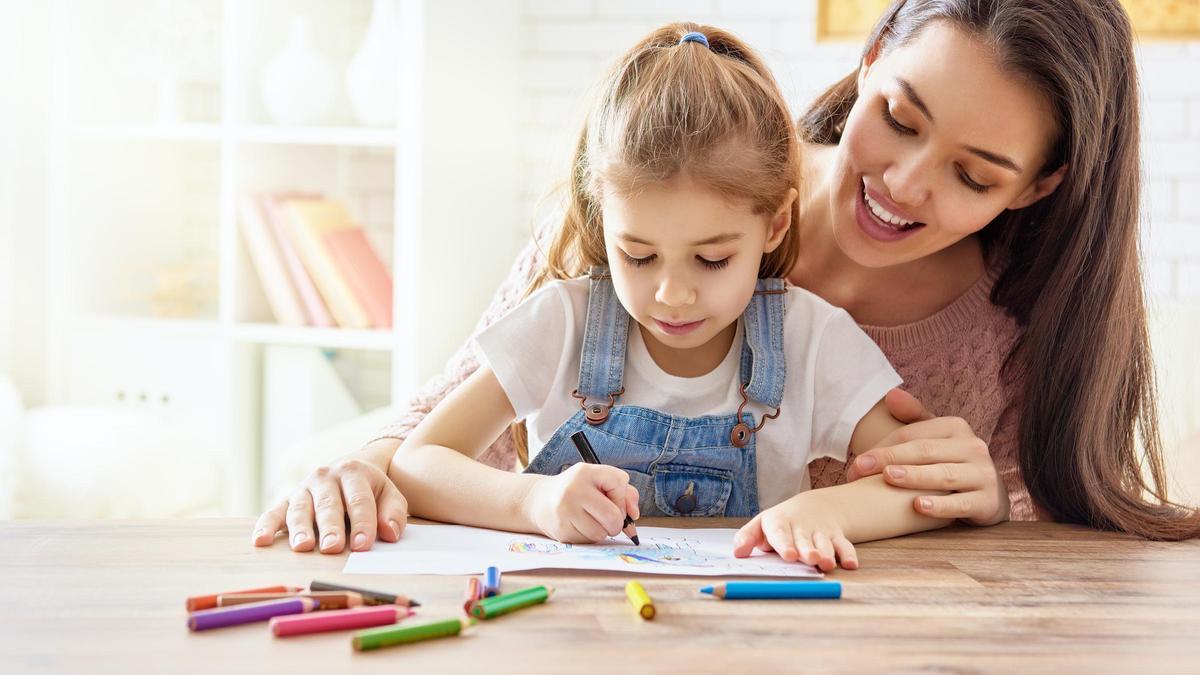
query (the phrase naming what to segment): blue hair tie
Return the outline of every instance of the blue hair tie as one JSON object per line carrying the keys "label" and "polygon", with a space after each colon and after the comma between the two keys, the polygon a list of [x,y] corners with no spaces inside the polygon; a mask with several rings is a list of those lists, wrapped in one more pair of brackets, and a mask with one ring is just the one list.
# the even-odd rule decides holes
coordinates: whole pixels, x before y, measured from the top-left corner
{"label": "blue hair tie", "polygon": [[709,43],[705,35],[699,32],[689,32],[681,38],[678,44],[681,45],[688,42],[696,42],[702,44],[705,48],[709,48]]}

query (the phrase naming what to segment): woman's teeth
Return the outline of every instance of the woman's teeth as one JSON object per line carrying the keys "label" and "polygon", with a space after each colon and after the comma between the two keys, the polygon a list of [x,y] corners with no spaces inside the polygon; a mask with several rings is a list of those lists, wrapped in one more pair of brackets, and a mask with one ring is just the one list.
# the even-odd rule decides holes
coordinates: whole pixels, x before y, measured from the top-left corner
{"label": "woman's teeth", "polygon": [[885,223],[889,224],[900,231],[913,225],[916,221],[906,220],[901,218],[893,214],[887,210],[881,205],[870,197],[864,188],[864,199],[870,210],[875,216]]}

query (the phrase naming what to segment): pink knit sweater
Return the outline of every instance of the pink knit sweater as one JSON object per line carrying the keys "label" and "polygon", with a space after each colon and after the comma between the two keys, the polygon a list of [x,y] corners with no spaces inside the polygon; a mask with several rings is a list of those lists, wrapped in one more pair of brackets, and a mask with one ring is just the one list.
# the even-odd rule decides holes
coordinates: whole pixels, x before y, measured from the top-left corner
{"label": "pink knit sweater", "polygon": [[[861,326],[879,346],[904,380],[904,388],[915,396],[935,415],[963,417],[988,447],[1010,495],[1012,520],[1034,520],[1038,517],[1020,475],[1016,452],[1017,411],[1000,380],[1000,366],[1020,333],[1016,322],[988,299],[998,271],[990,270],[969,290],[945,308],[921,321],[894,327]],[[442,374],[430,380],[398,419],[380,431],[376,438],[403,439],[431,409],[479,367],[470,338],[451,358]],[[533,242],[525,248],[474,330],[476,334],[519,303],[541,259],[541,252]],[[839,484],[845,481],[845,464],[823,458],[812,463],[809,471],[814,489]],[[503,468],[513,468],[517,456],[509,433],[502,434],[480,458],[483,462]]]}

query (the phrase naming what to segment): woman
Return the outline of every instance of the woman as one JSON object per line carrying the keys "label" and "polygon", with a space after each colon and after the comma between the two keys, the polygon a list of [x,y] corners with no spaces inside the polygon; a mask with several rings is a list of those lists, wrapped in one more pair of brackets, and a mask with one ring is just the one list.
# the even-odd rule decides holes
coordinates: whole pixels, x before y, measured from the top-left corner
{"label": "woman", "polygon": [[[789,279],[850,312],[890,358],[912,394],[890,393],[889,408],[907,426],[853,462],[844,478],[880,473],[894,485],[952,494],[915,500],[914,508],[927,515],[960,518],[975,524],[1044,517],[1163,540],[1200,535],[1200,515],[1167,502],[1138,253],[1139,148],[1138,92],[1129,21],[1117,0],[896,0],[880,19],[867,42],[860,68],[824,93],[799,120],[804,159],[799,233],[805,246]],[[342,514],[349,512],[351,549],[368,549],[376,536],[397,541],[407,516],[405,500],[388,477],[390,459],[404,436],[429,408],[475,369],[474,356],[464,347],[406,415],[360,452],[314,472],[290,498],[261,515],[252,540],[266,546],[286,524],[292,549],[337,553],[346,545]],[[520,301],[539,252],[531,246],[498,293],[481,326],[492,321]],[[771,535],[757,518],[739,535],[739,545],[769,545]],[[506,433],[485,457],[498,464],[512,463],[515,442]],[[812,466],[814,488],[843,479],[839,466]]]}

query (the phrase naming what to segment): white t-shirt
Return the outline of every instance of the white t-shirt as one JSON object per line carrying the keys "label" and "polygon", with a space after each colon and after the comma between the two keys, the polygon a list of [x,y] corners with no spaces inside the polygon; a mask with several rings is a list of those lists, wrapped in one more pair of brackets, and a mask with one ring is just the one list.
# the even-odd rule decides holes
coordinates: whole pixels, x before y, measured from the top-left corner
{"label": "white t-shirt", "polygon": [[[901,379],[877,346],[843,310],[802,289],[789,285],[784,300],[784,345],[787,368],[780,417],[769,421],[755,434],[759,508],[766,509],[810,487],[807,466],[814,459],[828,456],[845,462],[851,434],[861,418]],[[518,418],[526,420],[531,461],[558,428],[582,408],[571,392],[577,388],[588,300],[589,279],[581,278],[549,283],[479,335],[475,342],[483,361],[494,371]],[[616,404],[640,406],[683,417],[733,414],[741,402],[739,371],[743,332],[741,320],[729,353],[715,370],[698,377],[677,377],[664,372],[649,355],[636,322],[631,320],[624,379],[625,392]],[[773,411],[752,400],[746,408],[759,423],[762,414]]]}

